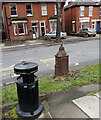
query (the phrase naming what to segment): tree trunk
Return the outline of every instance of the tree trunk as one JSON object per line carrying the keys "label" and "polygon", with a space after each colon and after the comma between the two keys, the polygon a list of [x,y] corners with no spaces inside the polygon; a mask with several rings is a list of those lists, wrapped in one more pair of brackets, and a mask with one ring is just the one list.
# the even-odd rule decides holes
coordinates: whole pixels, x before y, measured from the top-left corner
{"label": "tree trunk", "polygon": [[57,14],[57,25],[56,36],[56,40],[57,42],[61,41],[60,33],[61,31],[61,19],[62,9],[61,2],[57,2],[56,4]]}

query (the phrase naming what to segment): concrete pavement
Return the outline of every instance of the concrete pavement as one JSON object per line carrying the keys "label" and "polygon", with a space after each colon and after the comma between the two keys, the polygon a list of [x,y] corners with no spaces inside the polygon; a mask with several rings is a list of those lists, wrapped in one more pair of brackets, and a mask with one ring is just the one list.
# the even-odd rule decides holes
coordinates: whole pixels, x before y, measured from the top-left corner
{"label": "concrete pavement", "polygon": [[[5,46],[5,44],[1,43],[0,42],[0,47],[2,51],[5,51],[8,50],[6,51],[11,50],[17,50],[31,48],[42,47],[43,46],[48,47],[53,45],[57,45],[61,43],[53,43],[55,39],[50,40],[52,41],[47,40],[43,40],[37,39],[39,40],[35,40],[27,41],[24,43],[20,45],[19,43],[19,45]],[[69,44],[79,42],[86,41],[95,40],[99,40],[100,39],[100,35],[98,34],[97,33],[96,37],[89,37],[87,38],[83,37],[69,36],[65,39],[61,39],[65,45],[66,42],[67,43]]]}
{"label": "concrete pavement", "polygon": [[101,96],[100,97],[101,91],[99,92],[98,92],[100,89],[98,84],[94,84],[90,85],[86,85],[82,87],[71,89],[67,91],[51,94],[47,96],[46,100],[48,103],[47,107],[45,108],[44,109],[40,117],[38,118],[51,118],[49,119],[57,118],[61,118],[61,119],[65,118],[69,120],[73,120],[73,118],[79,118],[77,119],[85,118],[82,120],[87,120],[96,119],[100,120],[101,118],[100,114],[100,110]]}
{"label": "concrete pavement", "polygon": [[[86,85],[81,87],[75,88],[60,92],[49,94],[44,97],[41,96],[41,101],[43,108],[42,114],[35,120],[41,120],[39,119],[45,120],[50,119],[56,120],[58,117],[61,120],[64,118],[67,120],[76,120],[74,119],[81,120],[101,120],[100,108],[101,102],[101,85],[99,84],[92,84],[90,85]],[[29,118],[28,120],[34,120],[30,118]],[[7,104],[6,106],[8,106]],[[11,119],[13,119],[12,117]]]}

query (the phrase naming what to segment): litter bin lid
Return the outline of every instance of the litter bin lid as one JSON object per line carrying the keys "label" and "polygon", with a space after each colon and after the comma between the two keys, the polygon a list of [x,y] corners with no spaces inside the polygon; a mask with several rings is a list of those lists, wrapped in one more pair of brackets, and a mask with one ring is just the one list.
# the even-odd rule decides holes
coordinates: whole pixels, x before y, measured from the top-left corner
{"label": "litter bin lid", "polygon": [[30,62],[22,61],[22,62],[15,65],[14,68],[14,72],[17,74],[21,74],[34,73],[38,71],[38,65],[35,63],[34,62]]}

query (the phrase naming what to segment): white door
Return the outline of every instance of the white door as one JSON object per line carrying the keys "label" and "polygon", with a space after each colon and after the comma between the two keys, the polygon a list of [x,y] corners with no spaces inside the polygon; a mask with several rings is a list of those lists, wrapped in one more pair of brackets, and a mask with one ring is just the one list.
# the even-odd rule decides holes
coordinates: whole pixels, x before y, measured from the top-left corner
{"label": "white door", "polygon": [[38,27],[37,23],[32,23],[32,26],[33,38],[38,38]]}

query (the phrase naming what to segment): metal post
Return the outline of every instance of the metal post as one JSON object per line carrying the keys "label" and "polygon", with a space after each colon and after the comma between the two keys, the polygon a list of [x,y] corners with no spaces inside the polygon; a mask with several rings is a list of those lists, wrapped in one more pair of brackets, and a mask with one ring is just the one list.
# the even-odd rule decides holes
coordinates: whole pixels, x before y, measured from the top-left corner
{"label": "metal post", "polygon": [[69,68],[69,56],[66,52],[62,44],[61,45],[58,52],[55,56],[55,77],[62,76],[64,76],[68,74]]}

